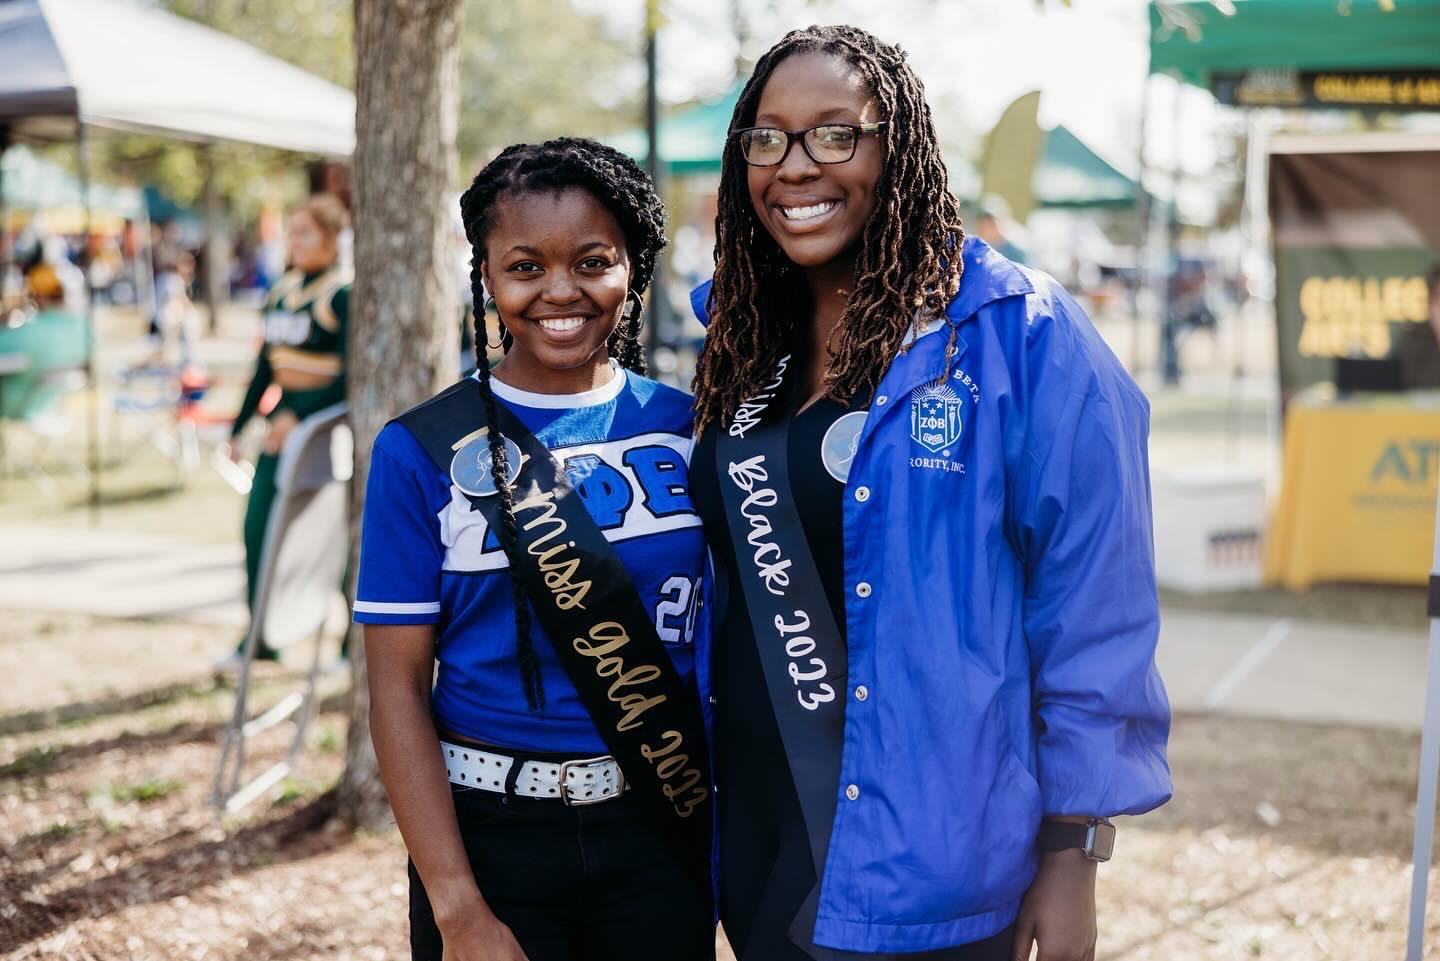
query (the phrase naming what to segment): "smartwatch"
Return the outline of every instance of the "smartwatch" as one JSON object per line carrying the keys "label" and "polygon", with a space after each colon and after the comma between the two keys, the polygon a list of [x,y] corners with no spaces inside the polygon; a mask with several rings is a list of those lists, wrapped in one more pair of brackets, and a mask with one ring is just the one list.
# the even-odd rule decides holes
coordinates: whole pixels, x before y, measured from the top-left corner
{"label": "smartwatch", "polygon": [[1087,859],[1097,862],[1106,862],[1112,857],[1116,832],[1114,825],[1107,819],[1092,817],[1085,823],[1045,820],[1040,827],[1038,842],[1044,851],[1056,851],[1079,848]]}

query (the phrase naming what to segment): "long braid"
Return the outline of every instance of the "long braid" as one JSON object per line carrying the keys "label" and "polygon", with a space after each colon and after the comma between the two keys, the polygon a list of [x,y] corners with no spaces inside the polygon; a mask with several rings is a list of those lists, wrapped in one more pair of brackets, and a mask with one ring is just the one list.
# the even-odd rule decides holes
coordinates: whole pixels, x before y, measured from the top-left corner
{"label": "long braid", "polygon": [[[640,341],[642,297],[653,276],[656,261],[664,243],[665,210],[646,173],[624,154],[587,139],[563,138],[536,145],[515,145],[505,149],[479,173],[460,199],[462,219],[472,250],[470,277],[474,304],[475,349],[494,477],[497,481],[501,522],[497,534],[507,558],[514,602],[520,676],[530,710],[544,710],[545,698],[541,666],[531,635],[531,607],[517,574],[520,557],[512,487],[500,480],[509,476],[503,437],[497,429],[498,416],[486,346],[482,273],[491,214],[498,199],[506,194],[584,188],[612,213],[623,230],[631,267],[631,302],[638,305],[631,317],[623,317],[606,344],[611,356],[628,369],[644,375],[647,366]],[[499,318],[503,348],[508,352],[511,342],[503,316]]]}
{"label": "long braid", "polygon": [[[531,633],[531,610],[523,585],[516,572],[519,558],[518,531],[514,510],[513,487],[505,480],[510,476],[508,458],[498,425],[498,414],[492,385],[484,318],[485,314],[483,306],[474,313],[477,373],[482,395],[492,468],[499,499],[501,521],[497,535],[508,561],[508,571],[514,603],[519,667],[528,705],[531,711],[543,710],[546,702],[540,664]],[[484,305],[484,293],[480,270],[481,257],[472,256],[470,280],[475,303]]]}
{"label": "long braid", "polygon": [[[853,26],[832,26],[793,31],[762,57],[736,103],[731,130],[752,125],[766,83],[777,65],[797,53],[819,52],[838,57],[858,69],[888,124],[883,130],[886,164],[876,188],[876,209],[863,231],[854,284],[845,309],[820,354],[830,353],[824,381],[828,396],[843,402],[874,388],[916,322],[940,315],[958,290],[963,267],[960,254],[964,233],[957,202],[951,193],[923,86],[906,63],[904,52]],[[716,267],[709,305],[710,322],[694,385],[697,432],[733,416],[740,403],[761,390],[798,330],[800,306],[809,300],[798,272],[755,216],[747,185],[746,165],[735,137],[724,146],[716,223]]]}

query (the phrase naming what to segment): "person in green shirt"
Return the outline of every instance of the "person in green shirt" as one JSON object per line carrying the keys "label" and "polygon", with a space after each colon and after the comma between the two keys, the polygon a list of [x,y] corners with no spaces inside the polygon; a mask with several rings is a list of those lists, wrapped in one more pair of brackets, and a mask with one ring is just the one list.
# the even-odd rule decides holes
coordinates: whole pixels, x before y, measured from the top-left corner
{"label": "person in green shirt", "polygon": [[[276,492],[276,470],[287,436],[301,420],[345,399],[345,349],[351,278],[339,262],[339,239],[348,222],[348,213],[335,197],[324,194],[313,196],[290,215],[287,234],[291,269],[272,287],[264,306],[264,336],[253,377],[233,424],[229,456],[237,458],[235,441],[256,414],[262,412],[268,423],[257,460],[243,524],[247,582],[247,601],[253,608],[266,528]],[[263,645],[256,653],[256,658],[278,660],[277,652]]]}

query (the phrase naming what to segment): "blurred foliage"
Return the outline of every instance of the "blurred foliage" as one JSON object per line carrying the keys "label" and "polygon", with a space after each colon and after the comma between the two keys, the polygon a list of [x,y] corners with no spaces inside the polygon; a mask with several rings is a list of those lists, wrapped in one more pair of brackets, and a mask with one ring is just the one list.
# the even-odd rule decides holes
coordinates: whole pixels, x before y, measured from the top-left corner
{"label": "blurred foliage", "polygon": [[463,173],[473,172],[505,145],[568,134],[597,136],[642,123],[643,37],[615,37],[612,26],[599,13],[579,13],[568,0],[529,0],[523,4],[492,0],[468,0],[462,45],[459,149]]}

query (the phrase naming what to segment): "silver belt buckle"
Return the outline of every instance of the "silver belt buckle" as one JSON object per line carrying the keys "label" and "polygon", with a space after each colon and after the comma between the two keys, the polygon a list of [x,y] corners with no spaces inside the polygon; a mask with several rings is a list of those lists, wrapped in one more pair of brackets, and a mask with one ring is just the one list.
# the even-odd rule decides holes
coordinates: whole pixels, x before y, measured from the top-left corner
{"label": "silver belt buckle", "polygon": [[607,801],[619,796],[624,791],[625,785],[623,772],[617,763],[615,767],[617,782],[613,793],[590,798],[572,797],[567,775],[571,768],[580,768],[599,763],[615,761],[613,756],[605,755],[586,759],[581,759],[566,761],[560,764],[559,778],[560,796],[565,806],[586,806]]}

